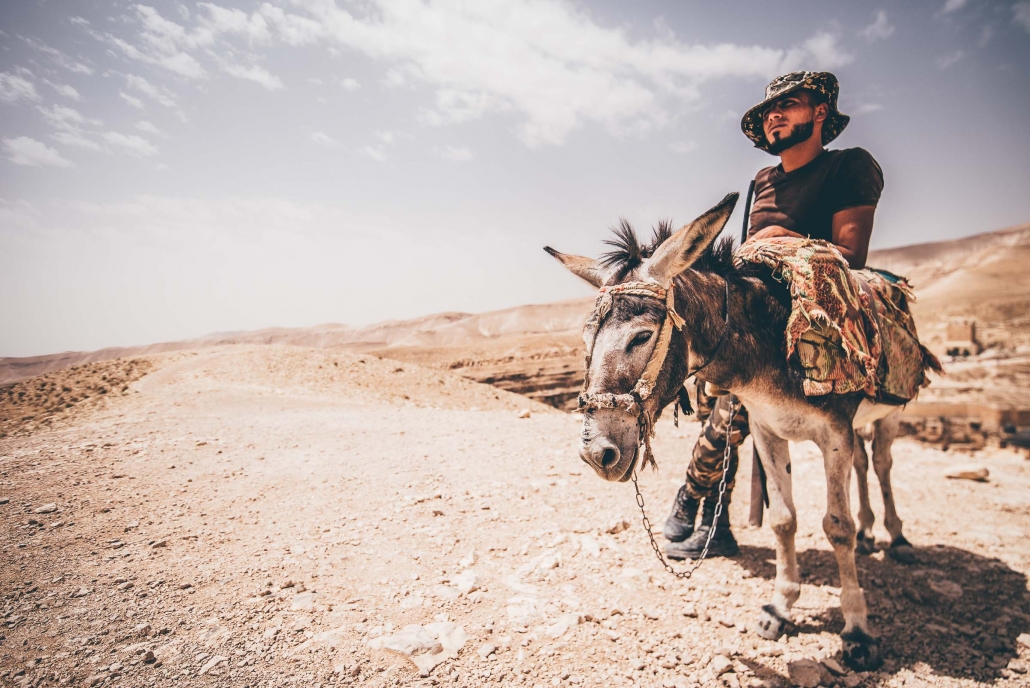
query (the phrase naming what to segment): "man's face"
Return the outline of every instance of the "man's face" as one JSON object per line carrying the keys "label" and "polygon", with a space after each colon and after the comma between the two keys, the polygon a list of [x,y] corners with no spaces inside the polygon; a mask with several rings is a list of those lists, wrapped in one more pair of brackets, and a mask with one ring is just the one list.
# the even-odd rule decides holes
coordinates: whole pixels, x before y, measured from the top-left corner
{"label": "man's face", "polygon": [[775,155],[810,138],[814,132],[816,121],[821,122],[825,119],[827,108],[822,104],[816,105],[811,95],[803,90],[783,96],[769,104],[763,114],[763,129],[769,145],[768,150]]}

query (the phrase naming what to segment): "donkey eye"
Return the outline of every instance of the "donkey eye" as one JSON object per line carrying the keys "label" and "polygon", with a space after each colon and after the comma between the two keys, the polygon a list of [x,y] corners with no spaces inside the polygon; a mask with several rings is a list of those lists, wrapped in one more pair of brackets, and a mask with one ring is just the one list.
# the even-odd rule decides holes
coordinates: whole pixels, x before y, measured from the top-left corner
{"label": "donkey eye", "polygon": [[648,341],[652,336],[652,331],[643,331],[636,334],[632,339],[629,344],[628,348],[632,349],[633,348],[641,345]]}

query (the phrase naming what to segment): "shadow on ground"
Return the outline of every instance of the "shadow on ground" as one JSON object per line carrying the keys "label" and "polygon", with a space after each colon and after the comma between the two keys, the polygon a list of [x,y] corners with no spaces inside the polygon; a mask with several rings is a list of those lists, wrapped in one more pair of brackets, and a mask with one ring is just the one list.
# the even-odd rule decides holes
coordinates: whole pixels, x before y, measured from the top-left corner
{"label": "shadow on ground", "polygon": [[[1030,631],[1030,608],[1026,576],[998,560],[948,546],[938,545],[917,550],[917,563],[905,566],[880,555],[857,557],[860,583],[865,591],[872,627],[881,637],[885,671],[892,672],[923,662],[940,675],[990,682],[1002,677],[1001,671],[1016,654],[1016,638],[1022,633]],[[832,552],[809,549],[798,554],[803,584],[840,586],[837,565]],[[770,548],[742,546],[737,562],[756,576],[775,579],[775,552]],[[815,616],[795,616],[800,633],[839,632],[844,628],[839,606]]]}

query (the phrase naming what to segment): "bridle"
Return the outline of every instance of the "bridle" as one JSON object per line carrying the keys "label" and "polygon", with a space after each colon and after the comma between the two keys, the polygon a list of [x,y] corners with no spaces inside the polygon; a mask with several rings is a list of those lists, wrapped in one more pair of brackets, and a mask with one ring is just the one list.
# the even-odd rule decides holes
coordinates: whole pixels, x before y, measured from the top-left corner
{"label": "bridle", "polygon": [[[649,440],[654,436],[654,425],[661,401],[654,393],[657,379],[663,368],[668,354],[673,331],[682,329],[685,322],[675,309],[674,297],[675,285],[665,288],[653,282],[630,281],[600,288],[593,311],[586,323],[585,331],[587,335],[586,368],[589,375],[592,354],[599,329],[612,309],[615,297],[621,295],[641,296],[661,301],[665,308],[665,314],[654,349],[641,375],[629,393],[587,393],[588,378],[584,380],[584,388],[578,398],[578,409],[583,412],[604,409],[615,409],[637,416],[640,443],[644,448],[643,466],[656,466]],[[687,380],[710,366],[720,352],[730,328],[729,317],[729,281],[725,280],[726,292],[723,313],[724,325],[722,333],[712,353],[702,365],[686,374]]]}

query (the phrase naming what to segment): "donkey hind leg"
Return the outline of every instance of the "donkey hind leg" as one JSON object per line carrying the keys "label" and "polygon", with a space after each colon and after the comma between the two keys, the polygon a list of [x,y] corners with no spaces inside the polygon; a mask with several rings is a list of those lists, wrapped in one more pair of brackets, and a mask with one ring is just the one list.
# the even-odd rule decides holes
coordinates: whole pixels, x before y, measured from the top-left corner
{"label": "donkey hind leg", "polygon": [[769,430],[762,427],[752,419],[752,432],[762,465],[766,472],[769,501],[769,521],[776,538],[776,574],[774,594],[771,603],[763,605],[756,631],[761,637],[773,640],[793,629],[790,610],[800,595],[800,575],[798,569],[794,538],[797,528],[796,512],[792,498],[792,484],[790,470],[790,457],[787,441],[773,435]]}
{"label": "donkey hind leg", "polygon": [[838,432],[830,432],[818,442],[823,453],[827,487],[827,510],[823,520],[823,527],[832,546],[839,570],[841,587],[840,599],[845,625],[842,633],[843,659],[846,665],[857,671],[868,671],[878,668],[882,663],[879,654],[879,641],[871,635],[868,628],[866,603],[858,581],[855,557],[855,525],[850,512],[849,502],[850,478],[855,443],[853,430],[846,426]]}
{"label": "donkey hind leg", "polygon": [[875,538],[872,531],[875,517],[870,505],[868,477],[868,467],[869,461],[865,446],[865,438],[856,431],[853,461],[857,483],[857,490],[859,501],[859,527],[856,539],[856,552],[865,555],[875,553]]}
{"label": "donkey hind leg", "polygon": [[896,511],[894,497],[890,477],[893,461],[891,450],[892,444],[899,430],[900,411],[897,411],[874,423],[875,432],[873,442],[873,464],[881,489],[885,511],[884,523],[892,539],[887,554],[900,563],[908,564],[915,563],[916,559],[914,548],[902,533],[903,524]]}

